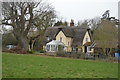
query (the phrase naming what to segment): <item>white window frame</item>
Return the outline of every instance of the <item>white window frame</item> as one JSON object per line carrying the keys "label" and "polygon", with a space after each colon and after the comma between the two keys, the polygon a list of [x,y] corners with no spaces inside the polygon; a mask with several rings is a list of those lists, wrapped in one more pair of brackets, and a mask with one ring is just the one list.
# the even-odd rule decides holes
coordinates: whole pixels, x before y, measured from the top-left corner
{"label": "white window frame", "polygon": [[60,37],[60,41],[62,42],[62,37]]}
{"label": "white window frame", "polygon": [[90,52],[91,51],[91,47],[89,46],[87,46],[87,52]]}
{"label": "white window frame", "polygon": [[88,37],[86,37],[86,42],[88,42]]}

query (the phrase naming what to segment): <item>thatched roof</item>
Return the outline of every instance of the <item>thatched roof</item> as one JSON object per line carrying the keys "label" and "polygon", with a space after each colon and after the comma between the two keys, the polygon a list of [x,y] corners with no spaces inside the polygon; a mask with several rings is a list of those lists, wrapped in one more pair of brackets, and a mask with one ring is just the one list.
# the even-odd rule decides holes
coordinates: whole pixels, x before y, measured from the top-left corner
{"label": "thatched roof", "polygon": [[51,27],[47,28],[47,29],[44,36],[45,39],[44,40],[45,45],[47,41],[46,37],[49,37],[51,42],[51,40],[55,40],[56,35],[60,32],[58,31],[62,31],[65,35],[66,37],[70,37],[74,39],[73,40],[72,46],[82,45],[82,43],[84,36],[87,30],[91,36],[90,30],[89,30],[86,28],[81,27],[77,27],[73,26],[74,27],[62,26],[54,26],[56,27]]}
{"label": "thatched roof", "polygon": [[75,46],[80,45],[81,47],[83,40],[84,36],[87,31],[87,29],[86,28],[76,27],[74,29],[74,34],[73,41],[72,45]]}

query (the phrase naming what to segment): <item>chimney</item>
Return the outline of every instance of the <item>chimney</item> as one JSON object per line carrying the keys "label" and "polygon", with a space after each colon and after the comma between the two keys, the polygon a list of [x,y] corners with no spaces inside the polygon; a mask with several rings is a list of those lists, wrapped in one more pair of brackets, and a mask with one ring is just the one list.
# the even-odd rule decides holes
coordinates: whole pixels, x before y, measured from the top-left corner
{"label": "chimney", "polygon": [[70,27],[74,26],[74,20],[72,19],[71,18]]}

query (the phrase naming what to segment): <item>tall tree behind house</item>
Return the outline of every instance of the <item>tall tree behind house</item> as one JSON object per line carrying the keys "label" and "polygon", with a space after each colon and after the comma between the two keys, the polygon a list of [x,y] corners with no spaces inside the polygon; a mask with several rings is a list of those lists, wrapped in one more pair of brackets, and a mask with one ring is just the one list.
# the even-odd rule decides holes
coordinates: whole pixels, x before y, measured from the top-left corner
{"label": "tall tree behind house", "polygon": [[[101,22],[98,26],[98,28],[94,31],[93,36],[93,37],[95,41],[99,41],[100,42],[100,46],[103,50],[103,53],[107,55],[109,54],[105,51],[108,51],[106,50],[107,48],[111,49],[114,48],[112,44],[113,42],[116,46],[117,48],[117,44],[116,44],[118,41],[118,28],[116,26],[116,22],[114,20],[110,20],[106,19],[105,20],[101,20]],[[110,45],[109,42],[112,42]],[[110,50],[109,51],[110,53]]]}
{"label": "tall tree behind house", "polygon": [[60,20],[61,21],[57,21],[54,25],[55,26],[68,26],[68,22],[66,21],[64,21],[64,22]]}

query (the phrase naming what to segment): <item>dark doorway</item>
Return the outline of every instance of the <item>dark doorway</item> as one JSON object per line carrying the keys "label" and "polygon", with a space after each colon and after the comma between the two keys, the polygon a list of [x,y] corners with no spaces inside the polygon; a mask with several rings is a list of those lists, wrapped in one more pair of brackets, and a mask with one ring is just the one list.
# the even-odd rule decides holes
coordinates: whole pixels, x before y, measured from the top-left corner
{"label": "dark doorway", "polygon": [[85,50],[84,48],[85,54],[87,51],[87,46],[85,46]]}

